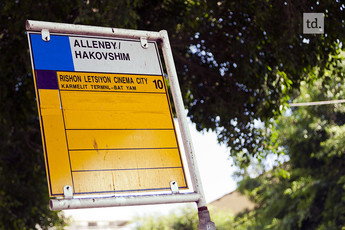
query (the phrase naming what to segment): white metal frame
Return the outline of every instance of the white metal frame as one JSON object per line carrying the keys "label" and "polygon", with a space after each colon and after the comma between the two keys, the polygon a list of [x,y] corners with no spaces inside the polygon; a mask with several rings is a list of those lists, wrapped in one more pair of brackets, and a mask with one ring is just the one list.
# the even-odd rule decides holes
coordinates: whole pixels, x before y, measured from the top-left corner
{"label": "white metal frame", "polygon": [[188,202],[196,202],[199,209],[206,207],[206,202],[199,172],[197,164],[189,128],[177,75],[167,31],[163,30],[156,32],[136,30],[121,29],[104,27],[68,24],[28,20],[26,22],[26,29],[29,31],[57,33],[61,33],[83,35],[91,35],[111,37],[136,39],[140,40],[145,39],[153,41],[158,41],[161,45],[168,76],[170,82],[171,90],[179,124],[181,131],[182,140],[186,155],[187,163],[189,167],[194,193],[178,193],[153,195],[119,196],[95,198],[50,199],[50,210],[56,210],[86,208],[93,208],[136,205],[157,204]]}

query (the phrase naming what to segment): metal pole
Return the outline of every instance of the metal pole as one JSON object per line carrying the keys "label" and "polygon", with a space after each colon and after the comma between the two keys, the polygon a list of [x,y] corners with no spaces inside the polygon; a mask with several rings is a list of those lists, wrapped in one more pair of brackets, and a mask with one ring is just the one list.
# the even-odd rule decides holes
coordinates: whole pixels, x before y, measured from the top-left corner
{"label": "metal pole", "polygon": [[215,229],[215,224],[211,221],[209,211],[208,211],[200,176],[199,171],[197,164],[191,137],[185,112],[185,108],[183,102],[181,91],[179,85],[177,74],[170,44],[167,31],[165,30],[159,31],[162,35],[162,49],[165,62],[167,70],[175,107],[178,117],[178,121],[180,126],[182,138],[184,146],[189,167],[191,168],[191,175],[193,182],[194,190],[200,194],[200,198],[197,203],[198,211],[199,221],[198,230],[211,230]]}
{"label": "metal pole", "polygon": [[48,22],[31,20],[26,20],[26,29],[30,31],[42,31],[43,29],[47,30],[51,33],[57,33],[76,34],[89,35],[100,36],[115,37],[115,36],[123,38],[138,39],[144,37],[148,40],[152,40],[156,41],[161,39],[161,35],[159,32],[155,32],[138,30],[122,29],[106,27],[94,26],[81,25],[61,23]]}
{"label": "metal pole", "polygon": [[189,202],[196,202],[200,199],[200,195],[195,193],[189,193],[187,194],[178,194],[152,195],[130,196],[109,197],[93,198],[83,198],[61,199],[54,199],[50,200],[50,209],[55,211],[56,210],[70,209],[93,208],[105,207],[126,206],[140,205],[157,204],[175,203],[182,202],[182,203]]}
{"label": "metal pole", "polygon": [[202,199],[198,203],[198,207],[207,206],[204,197],[204,192],[202,187],[201,180],[194,152],[194,150],[186,116],[181,91],[179,85],[178,79],[171,48],[168,36],[167,31],[163,30],[161,32],[163,40],[162,43],[162,49],[164,58],[166,65],[174,103],[181,131],[182,138],[184,146],[186,153],[188,164],[190,166],[194,189],[197,193],[201,194]]}

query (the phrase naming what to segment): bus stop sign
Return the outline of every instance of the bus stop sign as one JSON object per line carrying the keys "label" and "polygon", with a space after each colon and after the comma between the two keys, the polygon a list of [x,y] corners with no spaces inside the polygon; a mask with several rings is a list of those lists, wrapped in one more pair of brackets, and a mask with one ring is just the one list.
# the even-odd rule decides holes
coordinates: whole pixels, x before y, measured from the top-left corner
{"label": "bus stop sign", "polygon": [[53,33],[44,36],[39,32],[27,32],[29,42],[41,129],[50,197],[64,196],[64,186],[70,186],[73,190],[73,195],[86,195],[126,193],[171,190],[170,182],[175,181],[180,189],[188,189],[186,177],[176,133],[168,95],[156,41],[146,41],[109,37],[88,36]]}

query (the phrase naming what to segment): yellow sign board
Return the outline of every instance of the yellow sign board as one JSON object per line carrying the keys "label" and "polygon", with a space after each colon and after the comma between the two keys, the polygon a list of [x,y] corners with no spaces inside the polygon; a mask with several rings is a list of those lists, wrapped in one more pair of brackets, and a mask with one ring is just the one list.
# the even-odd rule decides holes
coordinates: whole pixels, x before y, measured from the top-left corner
{"label": "yellow sign board", "polygon": [[[63,195],[63,187],[67,185],[72,186],[74,195],[127,193],[136,192],[159,191],[170,189],[170,181],[176,181],[180,189],[188,189],[183,165],[164,77],[160,69],[154,66],[144,73],[139,74],[141,69],[135,71],[135,66],[126,73],[117,73],[117,69],[99,73],[100,63],[96,64],[96,68],[83,66],[81,61],[77,59],[80,68],[89,71],[80,71],[76,66],[75,58],[80,58],[80,51],[73,56],[72,50],[70,59],[66,58],[67,49],[54,49],[54,52],[63,52],[53,57],[40,57],[49,54],[50,49],[55,46],[59,47],[69,41],[70,48],[74,44],[87,44],[82,42],[74,43],[77,39],[72,36],[60,35],[51,35],[51,42],[39,41],[39,34],[29,33],[29,41],[31,46],[34,71],[34,77],[37,95],[50,195],[54,197]],[[110,44],[120,44],[129,60],[118,60],[120,66],[121,62],[134,60],[134,65],[140,65],[141,59],[145,62],[151,60],[159,60],[156,44],[150,43],[152,50],[146,55],[136,57],[135,48],[138,41],[108,39]],[[91,44],[95,38],[83,39]],[[52,65],[47,59],[51,58],[55,61]],[[64,58],[59,65],[60,56]],[[101,44],[99,38],[95,44]],[[109,48],[113,46],[105,46],[104,50]],[[72,65],[68,64],[68,60],[72,61]],[[119,45],[113,47],[119,50]],[[140,52],[144,52],[139,45]]]}

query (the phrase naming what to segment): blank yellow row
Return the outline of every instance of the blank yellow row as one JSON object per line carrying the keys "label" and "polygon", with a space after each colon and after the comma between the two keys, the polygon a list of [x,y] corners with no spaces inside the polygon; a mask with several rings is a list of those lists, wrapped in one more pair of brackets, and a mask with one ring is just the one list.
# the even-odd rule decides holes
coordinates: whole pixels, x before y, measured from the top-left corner
{"label": "blank yellow row", "polygon": [[177,148],[175,149],[151,149],[129,150],[104,150],[82,151],[70,151],[70,155],[71,165],[72,171],[85,170],[97,170],[101,169],[105,170],[122,169],[154,168],[173,167],[182,167],[181,163],[180,154]]}
{"label": "blank yellow row", "polygon": [[160,148],[177,148],[177,143],[175,134],[174,130],[66,130],[69,150],[90,150],[117,149]]}
{"label": "blank yellow row", "polygon": [[64,113],[66,129],[142,129],[149,128],[154,129],[169,128],[173,128],[172,118],[165,94],[133,93],[119,93],[91,92],[61,91],[61,101]]}
{"label": "blank yellow row", "polygon": [[73,174],[75,189],[75,193],[99,192],[110,193],[132,191],[163,189],[170,189],[170,182],[175,180],[180,188],[186,188],[187,186],[182,168],[166,168],[164,169],[157,169],[135,170],[104,171],[88,172],[74,172]]}

